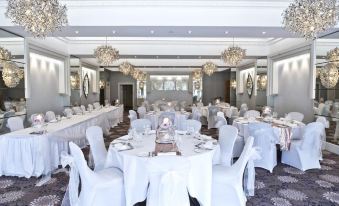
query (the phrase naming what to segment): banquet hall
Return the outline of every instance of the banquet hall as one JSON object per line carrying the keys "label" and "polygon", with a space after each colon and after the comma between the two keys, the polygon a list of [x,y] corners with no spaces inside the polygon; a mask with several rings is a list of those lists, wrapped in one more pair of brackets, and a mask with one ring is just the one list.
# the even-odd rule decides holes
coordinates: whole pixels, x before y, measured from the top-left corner
{"label": "banquet hall", "polygon": [[339,205],[339,0],[183,0],[179,1],[167,0],[0,0],[0,206],[217,206],[302,206],[311,205],[328,206]]}

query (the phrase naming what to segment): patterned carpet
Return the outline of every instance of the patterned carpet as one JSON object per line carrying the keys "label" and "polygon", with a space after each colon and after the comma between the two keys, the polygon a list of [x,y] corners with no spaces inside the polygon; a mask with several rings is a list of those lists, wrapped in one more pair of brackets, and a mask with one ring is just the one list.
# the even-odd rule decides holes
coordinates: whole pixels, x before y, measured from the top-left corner
{"label": "patterned carpet", "polygon": [[[324,151],[324,159],[321,170],[311,170],[303,172],[283,164],[279,163],[272,174],[265,170],[261,169],[256,169],[256,192],[255,196],[248,199],[247,206],[267,206],[271,205],[280,206],[306,206],[310,205],[315,206],[321,205],[322,206],[339,205],[339,156]],[[68,183],[68,176],[64,173],[53,174],[51,179],[46,185],[39,187],[34,186],[38,178],[32,178],[0,177],[0,206],[53,206],[60,205]],[[128,119],[125,117],[124,122],[112,130],[112,134],[106,138],[107,147],[112,140],[127,133],[129,125]],[[217,133],[215,129],[209,131],[204,126],[202,133],[212,136],[217,139]],[[88,148],[83,151],[88,155]]]}

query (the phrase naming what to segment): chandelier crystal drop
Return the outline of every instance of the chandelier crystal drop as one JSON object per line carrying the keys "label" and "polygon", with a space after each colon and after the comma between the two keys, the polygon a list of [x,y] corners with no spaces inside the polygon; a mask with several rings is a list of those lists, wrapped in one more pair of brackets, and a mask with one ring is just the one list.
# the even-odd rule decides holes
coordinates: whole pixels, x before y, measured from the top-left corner
{"label": "chandelier crystal drop", "polygon": [[123,73],[125,75],[131,74],[130,73],[133,69],[133,65],[126,61],[124,62],[123,63],[119,65],[119,71]]}
{"label": "chandelier crystal drop", "polygon": [[147,73],[145,72],[139,71],[138,79],[136,80],[141,81],[146,81],[147,77]]}
{"label": "chandelier crystal drop", "polygon": [[202,69],[196,69],[198,70],[194,70],[192,74],[193,81],[194,80],[200,80],[201,79],[203,74],[201,70]]}
{"label": "chandelier crystal drop", "polygon": [[102,65],[108,66],[119,59],[119,51],[114,48],[111,46],[107,45],[107,36],[106,38],[106,45],[100,46],[95,49],[94,54],[94,55],[97,59],[98,63]]}
{"label": "chandelier crystal drop", "polygon": [[291,32],[302,36],[307,39],[315,39],[320,32],[324,32],[329,29],[335,26],[338,20],[336,4],[336,0],[295,0],[293,4],[292,2],[287,9],[282,13],[283,19],[284,28]]}
{"label": "chandelier crystal drop", "polygon": [[138,80],[140,74],[140,70],[136,69],[134,69],[131,73],[132,78],[135,78],[133,79]]}
{"label": "chandelier crystal drop", "polygon": [[339,64],[339,49],[337,46],[336,48],[331,50],[328,53],[327,51],[326,59],[332,63],[337,64]]}
{"label": "chandelier crystal drop", "polygon": [[11,60],[12,56],[11,57],[11,52],[8,50],[2,47],[0,47],[0,62],[1,64]]}
{"label": "chandelier crystal drop", "polygon": [[20,82],[20,81],[24,76],[24,71],[18,67],[15,63],[11,62],[7,62],[3,64],[3,68],[2,75],[4,82],[7,87],[12,88],[16,87]]}
{"label": "chandelier crystal drop", "polygon": [[56,31],[60,31],[62,28],[68,24],[67,15],[67,9],[65,5],[61,5],[58,0],[8,0],[8,4],[6,14],[7,17],[11,19],[12,23],[16,24],[23,27],[26,31],[30,33],[35,37],[40,38],[44,38],[48,35]]}
{"label": "chandelier crystal drop", "polygon": [[204,64],[202,70],[203,72],[209,76],[211,76],[215,71],[216,73],[217,68],[217,64],[216,66],[213,62],[208,62]]}
{"label": "chandelier crystal drop", "polygon": [[321,69],[320,76],[321,84],[326,88],[331,88],[335,87],[338,81],[339,75],[338,70],[336,66],[336,64],[330,63],[329,63],[325,65],[323,69]]}
{"label": "chandelier crystal drop", "polygon": [[233,46],[225,50],[221,53],[221,57],[224,62],[227,63],[232,66],[236,66],[243,60],[246,55],[246,50],[241,48],[237,46],[234,46],[234,38],[233,40]]}

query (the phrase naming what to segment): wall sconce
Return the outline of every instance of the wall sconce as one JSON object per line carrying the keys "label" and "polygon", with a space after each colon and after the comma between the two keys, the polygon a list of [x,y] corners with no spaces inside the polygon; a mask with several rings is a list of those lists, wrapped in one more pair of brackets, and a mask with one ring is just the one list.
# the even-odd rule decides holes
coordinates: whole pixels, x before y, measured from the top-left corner
{"label": "wall sconce", "polygon": [[75,90],[76,89],[80,89],[80,75],[77,73],[75,73],[70,76],[71,85],[71,89]]}
{"label": "wall sconce", "polygon": [[267,84],[267,75],[258,75],[257,86],[259,90],[266,90]]}
{"label": "wall sconce", "polygon": [[142,89],[143,89],[145,85],[143,84],[146,84],[142,81],[140,82],[139,83],[139,88]]}
{"label": "wall sconce", "polygon": [[231,80],[231,88],[235,90],[237,85],[237,84],[236,80]]}
{"label": "wall sconce", "polygon": [[100,89],[104,89],[105,87],[105,81],[101,80],[100,79],[99,84]]}

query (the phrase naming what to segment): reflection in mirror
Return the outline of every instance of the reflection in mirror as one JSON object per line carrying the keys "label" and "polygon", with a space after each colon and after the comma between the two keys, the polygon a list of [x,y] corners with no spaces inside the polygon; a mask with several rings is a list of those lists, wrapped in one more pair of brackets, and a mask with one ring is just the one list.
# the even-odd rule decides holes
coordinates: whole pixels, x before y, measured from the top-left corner
{"label": "reflection in mirror", "polygon": [[85,97],[86,98],[87,98],[89,93],[89,86],[90,88],[89,82],[89,78],[87,73],[86,73],[83,80],[83,93]]}
{"label": "reflection in mirror", "polygon": [[4,30],[0,29],[0,134],[8,132],[10,130],[6,127],[8,118],[14,116],[18,116],[22,117],[27,126],[26,117],[26,106],[25,93],[24,70],[25,65],[24,56],[24,38],[21,37],[8,32]]}
{"label": "reflection in mirror", "polygon": [[316,83],[315,90],[314,109],[314,113],[316,118],[320,118],[324,117],[328,122],[326,133],[326,141],[335,144],[339,144],[339,88],[338,81],[339,75],[338,71],[339,67],[339,49],[337,48],[339,45],[339,31],[338,31],[319,39],[317,39],[316,44]]}
{"label": "reflection in mirror", "polygon": [[71,91],[70,102],[72,106],[77,106],[81,105],[81,96],[80,92],[81,78],[81,74],[80,59],[76,57],[72,56],[71,55],[70,62],[70,66],[71,64],[70,70],[71,74],[70,75],[70,81]]}
{"label": "reflection in mirror", "polygon": [[252,95],[253,89],[253,80],[251,75],[249,73],[248,75],[246,85],[247,92],[249,97],[253,96]]}
{"label": "reflection in mirror", "polygon": [[257,73],[256,84],[257,91],[256,98],[256,106],[257,110],[262,110],[263,106],[267,106],[267,95],[266,91],[268,79],[267,78],[267,59],[259,59],[257,60],[256,75]]}

